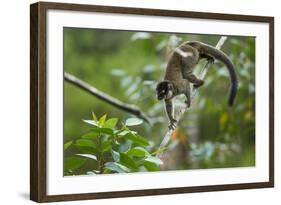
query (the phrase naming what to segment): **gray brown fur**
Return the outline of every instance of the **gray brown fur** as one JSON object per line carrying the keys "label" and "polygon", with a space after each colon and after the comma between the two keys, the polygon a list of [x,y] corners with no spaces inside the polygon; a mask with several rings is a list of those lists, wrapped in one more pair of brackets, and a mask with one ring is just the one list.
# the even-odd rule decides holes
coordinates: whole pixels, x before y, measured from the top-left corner
{"label": "gray brown fur", "polygon": [[[216,59],[224,63],[229,71],[231,83],[230,93],[229,95],[228,104],[232,106],[237,92],[238,82],[237,76],[233,64],[227,55],[223,52],[219,50],[212,46],[196,41],[189,41],[191,42],[186,42],[177,47],[188,56],[184,57],[177,52],[174,51],[169,59],[164,80],[158,84],[157,89],[158,99],[165,99],[166,111],[170,121],[170,127],[175,127],[175,122],[173,114],[173,107],[172,98],[180,94],[184,94],[186,97],[186,101],[188,108],[191,102],[190,95],[190,83],[192,83],[195,87],[199,87],[203,85],[204,81],[196,77],[193,73],[194,69],[198,63],[202,58],[207,58],[208,60],[212,60]],[[163,96],[163,87],[169,84],[170,89],[172,92],[172,96],[167,97]],[[161,97],[160,97],[161,90],[162,92]],[[167,96],[169,94],[166,92]]]}

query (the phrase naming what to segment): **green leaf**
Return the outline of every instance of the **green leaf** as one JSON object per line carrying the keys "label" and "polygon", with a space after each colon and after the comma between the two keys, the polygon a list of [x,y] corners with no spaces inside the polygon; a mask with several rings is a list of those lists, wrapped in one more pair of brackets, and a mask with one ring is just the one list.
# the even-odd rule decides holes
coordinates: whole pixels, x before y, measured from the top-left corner
{"label": "green leaf", "polygon": [[106,174],[112,173],[112,170],[109,169],[105,167],[103,168],[103,172],[101,173]]}
{"label": "green leaf", "polygon": [[64,145],[64,150],[68,149],[71,145],[73,142],[74,141],[68,141],[70,142],[66,142]]}
{"label": "green leaf", "polygon": [[143,120],[138,118],[130,118],[126,120],[125,125],[128,126],[133,126],[138,125],[143,123]]}
{"label": "green leaf", "polygon": [[111,150],[111,153],[113,158],[115,162],[118,162],[120,159],[120,154],[117,152],[113,150]]}
{"label": "green leaf", "polygon": [[124,137],[126,137],[130,140],[139,145],[144,146],[148,146],[150,145],[148,141],[144,138],[139,135],[136,135],[130,132],[131,133],[129,133]]}
{"label": "green leaf", "polygon": [[133,170],[137,170],[138,168],[138,167],[134,161],[134,160],[130,158],[127,154],[123,153],[120,153],[120,163]]}
{"label": "green leaf", "polygon": [[150,162],[158,165],[162,165],[164,163],[157,157],[150,156],[150,157],[145,158],[144,161],[146,162]]}
{"label": "green leaf", "polygon": [[149,152],[142,147],[135,147],[127,151],[127,153],[129,156],[142,157],[151,155],[149,153]]}
{"label": "green leaf", "polygon": [[120,144],[117,139],[113,139],[114,146],[115,145],[120,146]]}
{"label": "green leaf", "polygon": [[93,120],[97,122],[98,120],[94,112],[92,112],[92,116]]}
{"label": "green leaf", "polygon": [[95,154],[96,155],[100,154],[102,152],[97,148],[93,147],[83,146],[75,145],[78,150],[83,153]]}
{"label": "green leaf", "polygon": [[75,155],[79,156],[92,159],[96,161],[97,161],[97,157],[95,155],[89,154],[77,154]]}
{"label": "green leaf", "polygon": [[98,124],[101,126],[103,126],[105,121],[106,121],[106,114],[104,115],[99,119]]}
{"label": "green leaf", "polygon": [[123,165],[116,162],[108,162],[106,163],[105,164],[105,168],[118,173],[126,173],[130,172],[130,169],[125,166],[123,166]]}
{"label": "green leaf", "polygon": [[114,129],[118,121],[118,119],[116,118],[111,118],[109,119],[104,123],[103,128],[107,128]]}
{"label": "green leaf", "polygon": [[97,127],[99,126],[97,122],[93,120],[82,120],[86,123],[89,123],[87,124],[93,125]]}
{"label": "green leaf", "polygon": [[76,140],[75,146],[82,152],[85,153],[89,153],[100,154],[100,150],[99,150],[94,142],[90,140],[86,139],[78,139],[80,140]]}
{"label": "green leaf", "polygon": [[79,146],[92,147],[96,147],[96,145],[93,141],[86,139],[80,139],[76,140],[76,141],[75,145]]}
{"label": "green leaf", "polygon": [[106,152],[111,150],[112,148],[112,141],[111,140],[107,140],[103,142],[102,143],[102,149],[101,147],[102,152]]}
{"label": "green leaf", "polygon": [[114,134],[117,134],[119,136],[124,136],[128,134],[129,132],[130,134],[130,131],[124,130],[120,131],[119,131]]}
{"label": "green leaf", "polygon": [[114,134],[112,129],[108,128],[99,128],[99,130],[102,134],[113,135]]}
{"label": "green leaf", "polygon": [[149,161],[144,161],[143,163],[144,167],[148,170],[146,171],[160,171],[160,167],[154,163],[148,162]]}
{"label": "green leaf", "polygon": [[99,132],[94,131],[96,130],[91,130],[93,131],[87,133],[81,136],[83,137],[80,138],[87,139],[92,139],[90,140],[94,139],[99,136]]}
{"label": "green leaf", "polygon": [[91,131],[96,132],[100,134],[113,135],[114,133],[112,129],[108,128],[103,128],[95,127],[97,128],[92,128]]}
{"label": "green leaf", "polygon": [[64,159],[64,169],[67,170],[74,170],[80,168],[86,161],[86,159],[79,157],[68,157]]}

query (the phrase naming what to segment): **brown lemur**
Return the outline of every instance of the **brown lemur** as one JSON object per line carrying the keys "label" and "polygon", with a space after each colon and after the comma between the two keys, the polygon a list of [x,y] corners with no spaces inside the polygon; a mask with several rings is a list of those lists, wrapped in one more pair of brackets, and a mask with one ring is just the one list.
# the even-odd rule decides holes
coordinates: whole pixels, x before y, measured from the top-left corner
{"label": "brown lemur", "polygon": [[198,63],[200,59],[205,58],[212,61],[216,59],[220,61],[225,64],[228,70],[230,77],[231,84],[229,96],[228,101],[229,106],[232,106],[237,92],[238,83],[238,79],[232,62],[226,54],[212,46],[203,43],[198,41],[189,41],[182,44],[172,53],[167,65],[164,80],[159,83],[156,88],[157,96],[158,100],[165,99],[166,112],[170,121],[169,129],[175,128],[177,122],[174,118],[173,113],[174,110],[173,105],[173,98],[178,95],[183,94],[186,96],[186,101],[187,107],[190,107],[191,102],[190,91],[190,83],[192,83],[194,87],[199,87],[203,85],[204,81],[196,77],[193,73],[195,67]]}

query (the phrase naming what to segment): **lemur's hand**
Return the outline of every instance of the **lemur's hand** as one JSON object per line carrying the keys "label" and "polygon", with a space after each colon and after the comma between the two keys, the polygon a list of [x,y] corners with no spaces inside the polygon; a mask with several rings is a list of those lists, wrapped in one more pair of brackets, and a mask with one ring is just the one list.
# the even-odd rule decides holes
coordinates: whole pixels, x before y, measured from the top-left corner
{"label": "lemur's hand", "polygon": [[193,88],[198,88],[202,86],[204,84],[204,80],[200,79],[199,79],[197,84],[192,85],[195,87]]}
{"label": "lemur's hand", "polygon": [[170,119],[170,125],[168,126],[169,130],[174,130],[177,126],[177,120],[173,119]]}
{"label": "lemur's hand", "polygon": [[186,98],[185,103],[188,109],[191,105],[191,104],[190,100],[187,100]]}

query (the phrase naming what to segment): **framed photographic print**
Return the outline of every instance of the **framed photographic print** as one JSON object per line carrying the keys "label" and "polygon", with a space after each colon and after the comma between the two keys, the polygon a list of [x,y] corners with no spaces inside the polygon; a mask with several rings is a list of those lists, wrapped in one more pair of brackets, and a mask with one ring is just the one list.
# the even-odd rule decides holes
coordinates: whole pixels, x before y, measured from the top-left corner
{"label": "framed photographic print", "polygon": [[31,91],[30,190],[31,201],[43,202],[183,193],[273,187],[274,181],[274,18],[270,17],[134,8],[40,2],[31,5],[30,32]]}

